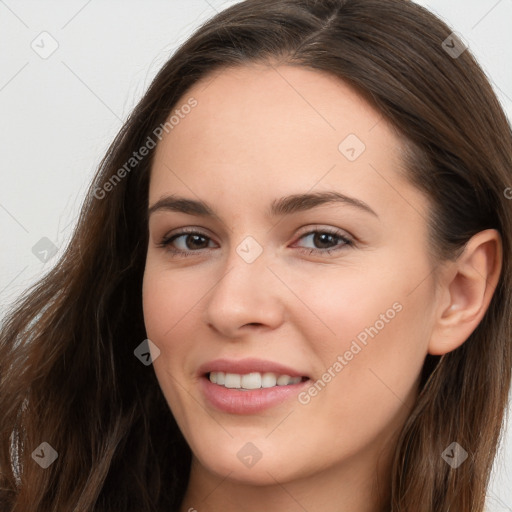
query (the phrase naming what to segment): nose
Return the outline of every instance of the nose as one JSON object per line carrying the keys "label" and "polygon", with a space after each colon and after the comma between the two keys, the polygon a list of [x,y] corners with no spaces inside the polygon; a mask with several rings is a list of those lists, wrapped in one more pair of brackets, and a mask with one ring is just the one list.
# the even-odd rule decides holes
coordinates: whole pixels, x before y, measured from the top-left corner
{"label": "nose", "polygon": [[273,272],[268,267],[269,260],[266,256],[265,249],[255,261],[248,263],[234,249],[223,269],[222,275],[206,298],[206,306],[204,310],[204,320],[209,327],[224,338],[237,339],[256,328],[263,329],[276,329],[283,322],[284,314],[284,296],[286,289]]}

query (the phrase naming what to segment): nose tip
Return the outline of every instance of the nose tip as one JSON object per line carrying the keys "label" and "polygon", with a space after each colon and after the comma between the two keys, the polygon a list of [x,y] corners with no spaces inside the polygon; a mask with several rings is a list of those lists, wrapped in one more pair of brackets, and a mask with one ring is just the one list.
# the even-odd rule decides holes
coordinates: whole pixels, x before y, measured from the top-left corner
{"label": "nose tip", "polygon": [[224,322],[222,325],[220,322],[209,322],[208,327],[221,337],[225,339],[239,339],[247,330],[252,332],[260,328],[262,329],[266,326],[262,323],[258,323],[254,322],[239,325],[235,322],[231,323]]}

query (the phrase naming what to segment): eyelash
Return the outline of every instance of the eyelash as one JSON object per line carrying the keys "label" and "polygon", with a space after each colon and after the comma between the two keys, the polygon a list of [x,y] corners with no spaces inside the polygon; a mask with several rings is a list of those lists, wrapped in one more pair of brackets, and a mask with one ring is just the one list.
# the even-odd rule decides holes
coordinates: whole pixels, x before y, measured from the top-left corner
{"label": "eyelash", "polygon": [[[354,241],[343,235],[338,231],[326,229],[308,231],[299,237],[299,240],[308,236],[316,234],[328,234],[342,241],[342,243],[337,245],[335,249],[321,249],[299,248],[300,251],[309,254],[307,255],[318,254],[323,256],[328,255],[341,250],[345,247],[351,247],[354,245]],[[189,251],[179,250],[171,248],[171,243],[178,238],[187,235],[198,235],[206,239],[210,240],[210,237],[198,231],[190,229],[192,230],[184,230],[176,234],[164,237],[162,241],[158,245],[158,247],[163,248],[170,252],[175,257],[187,257],[207,249],[200,249],[193,251]]]}

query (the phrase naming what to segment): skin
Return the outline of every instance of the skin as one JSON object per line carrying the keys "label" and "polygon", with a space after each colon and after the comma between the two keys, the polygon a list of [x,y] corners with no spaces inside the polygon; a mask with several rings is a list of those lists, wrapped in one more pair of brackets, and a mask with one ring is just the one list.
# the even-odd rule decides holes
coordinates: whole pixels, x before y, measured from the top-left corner
{"label": "skin", "polygon": [[[251,65],[217,72],[197,84],[178,102],[177,107],[193,96],[199,104],[158,143],[150,179],[149,207],[170,193],[207,202],[217,214],[213,218],[160,209],[150,215],[148,253],[143,285],[143,306],[148,337],[161,351],[153,366],[164,395],[194,455],[189,485],[180,511],[246,510],[380,512],[389,494],[391,460],[398,433],[413,406],[418,390],[419,377],[426,353],[443,354],[462,344],[481,320],[498,279],[501,262],[500,236],[491,230],[476,234],[458,261],[433,264],[427,237],[429,200],[403,177],[400,136],[352,88],[327,74],[298,67]],[[304,372],[316,382],[351,346],[353,340],[397,303],[402,307],[362,348],[306,405],[294,398],[276,407],[251,415],[228,414],[211,407],[200,391],[197,373],[199,365],[214,359],[255,357],[280,362]],[[276,218],[266,215],[272,200],[294,193],[336,191],[365,202],[376,215],[348,204],[330,203]],[[161,245],[163,237],[193,226],[206,237],[196,242],[186,235],[174,241],[172,248],[197,252],[187,257],[178,257]],[[337,147],[350,134],[355,134],[367,148],[352,162]],[[237,246],[249,235],[264,249],[251,264],[237,254]],[[261,453],[261,460],[247,468],[236,455],[250,441]],[[345,246],[336,236],[315,242],[311,231],[334,230],[354,241]],[[306,250],[318,248],[318,254],[308,254]],[[325,248],[338,249],[328,255]]]}

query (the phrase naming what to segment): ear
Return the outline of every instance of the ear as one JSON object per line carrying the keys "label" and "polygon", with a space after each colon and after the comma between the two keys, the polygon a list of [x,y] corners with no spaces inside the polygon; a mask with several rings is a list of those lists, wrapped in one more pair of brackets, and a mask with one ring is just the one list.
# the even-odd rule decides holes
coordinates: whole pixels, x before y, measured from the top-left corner
{"label": "ear", "polygon": [[464,343],[476,328],[486,312],[499,279],[502,266],[502,241],[499,232],[493,229],[489,229],[478,233],[470,239],[461,255],[454,261],[449,263],[444,267],[439,279],[438,299],[435,313],[433,330],[427,351],[433,355],[442,355],[454,350]]}

